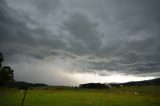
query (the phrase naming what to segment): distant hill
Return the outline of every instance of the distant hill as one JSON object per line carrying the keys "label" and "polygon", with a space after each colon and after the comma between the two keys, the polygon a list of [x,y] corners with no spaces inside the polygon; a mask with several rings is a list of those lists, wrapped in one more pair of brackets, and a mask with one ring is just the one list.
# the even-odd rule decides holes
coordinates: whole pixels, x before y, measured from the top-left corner
{"label": "distant hill", "polygon": [[80,84],[79,87],[82,88],[109,88],[111,86],[118,86],[116,87],[125,86],[141,86],[152,85],[156,85],[160,86],[160,78],[156,78],[156,79],[149,80],[139,81],[135,81],[123,83],[112,83],[106,84],[102,83],[104,84],[100,83],[92,83]]}
{"label": "distant hill", "polygon": [[[160,85],[160,78],[156,78],[156,79],[149,80],[139,81],[135,81],[124,83],[119,83],[120,85],[129,86],[138,86],[151,85]],[[111,83],[111,85],[112,85],[112,84]],[[114,85],[114,84],[113,83],[113,85]]]}
{"label": "distant hill", "polygon": [[6,84],[6,86],[11,87],[21,88],[22,87],[39,87],[48,86],[48,85],[40,83],[31,83],[19,81],[14,81],[16,82]]}

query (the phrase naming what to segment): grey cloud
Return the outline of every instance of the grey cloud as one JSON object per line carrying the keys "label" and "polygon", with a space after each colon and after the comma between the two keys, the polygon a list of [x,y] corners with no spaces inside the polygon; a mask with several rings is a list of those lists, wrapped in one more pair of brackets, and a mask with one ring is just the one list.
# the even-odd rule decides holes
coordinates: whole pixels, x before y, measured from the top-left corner
{"label": "grey cloud", "polygon": [[57,6],[61,5],[60,4],[60,1],[58,0],[44,0],[46,1],[42,0],[26,0],[28,1],[24,0],[13,0],[15,1],[10,0],[6,0],[7,3],[9,3],[9,5],[15,9],[17,9],[15,8],[21,9],[25,12],[30,13],[28,14],[33,13],[35,14],[32,14],[32,16],[37,15],[40,17],[38,18],[43,18],[48,17],[49,14],[56,10]]}
{"label": "grey cloud", "polygon": [[[53,35],[55,34],[50,34],[50,32],[42,28],[40,28],[32,29],[26,26],[27,22],[24,22],[20,20],[19,21],[17,16],[12,14],[14,11],[16,15],[16,11],[15,11],[8,7],[8,6],[4,1],[0,1],[2,2],[0,5],[1,10],[0,13],[0,31],[1,33],[0,38],[1,50],[7,55],[8,53],[8,56],[7,57],[17,53],[20,54],[22,53],[28,55],[41,59],[45,57],[47,53],[41,53],[43,52],[36,49],[41,46],[46,46],[48,48],[47,46],[54,49],[61,48],[65,47],[65,43],[60,39],[56,36]],[[48,50],[44,47],[44,51],[46,50]]]}
{"label": "grey cloud", "polygon": [[37,5],[38,9],[40,9],[40,10],[43,14],[44,15],[47,13],[53,13],[51,12],[55,11],[56,5],[57,7],[60,3],[60,1],[58,0],[44,0],[46,1],[42,0],[34,1],[36,0],[32,1],[36,4],[34,5]]}
{"label": "grey cloud", "polygon": [[[76,41],[74,42],[77,43],[78,41],[78,45],[81,45],[81,48],[77,48],[82,50],[80,51],[87,51],[91,52],[94,51],[95,53],[94,49],[98,50],[101,44],[101,40],[100,42],[101,38],[100,40],[101,35],[98,31],[97,28],[97,24],[93,22],[91,22],[89,18],[84,14],[80,13],[75,13],[70,16],[69,20],[68,20],[64,23],[65,25],[66,30],[71,34],[74,39],[72,39]],[[73,42],[74,43],[72,40],[71,43]],[[72,46],[74,47],[73,44]]]}
{"label": "grey cloud", "polygon": [[158,73],[160,68],[160,44],[159,40],[160,28],[160,2],[157,0],[120,0],[122,1],[116,0],[94,0],[90,1],[82,0],[77,1],[73,0],[66,1],[66,0],[27,0],[0,0],[0,51],[3,52],[9,63],[15,63],[15,56],[20,57],[20,55],[26,56],[26,57],[43,61],[53,61],[59,63],[59,66],[66,68],[72,72],[87,72],[98,73],[104,76],[110,74],[107,72],[118,72],[127,74],[142,75],[156,75],[152,73]]}

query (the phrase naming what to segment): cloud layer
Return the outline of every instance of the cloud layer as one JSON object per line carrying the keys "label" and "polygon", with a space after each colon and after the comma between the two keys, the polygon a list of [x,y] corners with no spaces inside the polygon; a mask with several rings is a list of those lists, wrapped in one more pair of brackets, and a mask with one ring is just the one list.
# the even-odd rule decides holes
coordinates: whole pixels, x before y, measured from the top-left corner
{"label": "cloud layer", "polygon": [[[70,84],[75,83],[72,79],[68,79],[67,73],[95,73],[101,76],[107,76],[115,72],[122,73],[127,75],[146,76],[160,77],[160,41],[159,43],[160,35],[160,6],[159,8],[160,2],[157,0],[117,0],[94,0],[90,1],[82,0],[34,0],[0,0],[0,50],[4,55],[6,60],[6,64],[10,64],[15,68],[16,79],[23,80],[24,73],[33,77],[24,78],[24,80],[29,80],[33,81],[40,80],[44,73],[53,73],[53,81],[50,75],[50,81],[46,80],[45,82],[51,83],[52,82],[57,84],[64,82],[57,79],[56,75],[68,80]],[[24,67],[26,64],[33,68]],[[39,78],[32,78],[37,76]]]}

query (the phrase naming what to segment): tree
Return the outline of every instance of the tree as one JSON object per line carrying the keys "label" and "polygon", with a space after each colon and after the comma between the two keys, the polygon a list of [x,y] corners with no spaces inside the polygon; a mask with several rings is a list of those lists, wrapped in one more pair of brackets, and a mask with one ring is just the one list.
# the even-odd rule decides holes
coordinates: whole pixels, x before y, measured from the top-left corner
{"label": "tree", "polygon": [[14,71],[8,66],[3,66],[1,70],[0,71],[0,84],[2,85],[6,84],[10,82],[13,82],[14,81],[13,74]]}
{"label": "tree", "polygon": [[2,62],[4,61],[2,53],[0,51],[0,70],[2,67]]}
{"label": "tree", "polygon": [[6,66],[2,66],[2,63],[4,59],[3,60],[3,56],[1,52],[0,54],[0,86],[2,86],[14,81],[14,71],[10,68],[12,67]]}

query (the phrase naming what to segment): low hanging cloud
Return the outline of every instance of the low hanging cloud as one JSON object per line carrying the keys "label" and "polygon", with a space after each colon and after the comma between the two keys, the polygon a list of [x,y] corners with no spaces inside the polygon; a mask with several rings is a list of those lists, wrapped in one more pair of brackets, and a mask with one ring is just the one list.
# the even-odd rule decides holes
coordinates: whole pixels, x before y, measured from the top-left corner
{"label": "low hanging cloud", "polygon": [[[34,82],[38,81],[53,84],[65,84],[66,82],[61,81],[57,76],[61,76],[60,78],[68,80],[67,84],[73,84],[77,83],[73,79],[69,78],[68,73],[89,73],[98,74],[101,76],[108,76],[114,73],[122,73],[128,75],[143,76],[160,77],[160,41],[159,43],[160,35],[160,13],[159,15],[160,7],[159,8],[160,2],[157,0],[133,0],[120,0],[122,1],[114,0],[115,1],[107,0],[94,0],[90,1],[82,0],[68,0],[70,1],[62,0],[13,0],[0,0],[0,51],[4,54],[5,60],[5,64],[10,64],[14,69],[16,74],[15,79]],[[40,78],[45,74],[50,79],[44,79]],[[32,75],[32,77],[23,77]],[[29,67],[25,67],[28,63]],[[49,73],[53,73],[52,75],[47,74]]]}

